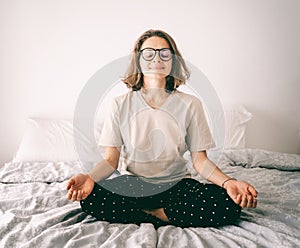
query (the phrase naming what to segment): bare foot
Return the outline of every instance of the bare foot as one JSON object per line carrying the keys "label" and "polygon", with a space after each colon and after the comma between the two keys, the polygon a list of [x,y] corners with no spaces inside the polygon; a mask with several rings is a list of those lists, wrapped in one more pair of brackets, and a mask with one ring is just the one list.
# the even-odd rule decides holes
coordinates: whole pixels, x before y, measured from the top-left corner
{"label": "bare foot", "polygon": [[170,222],[168,218],[165,213],[163,208],[158,208],[160,209],[156,209],[149,211],[151,210],[142,210],[148,214],[150,214],[164,221],[165,222]]}

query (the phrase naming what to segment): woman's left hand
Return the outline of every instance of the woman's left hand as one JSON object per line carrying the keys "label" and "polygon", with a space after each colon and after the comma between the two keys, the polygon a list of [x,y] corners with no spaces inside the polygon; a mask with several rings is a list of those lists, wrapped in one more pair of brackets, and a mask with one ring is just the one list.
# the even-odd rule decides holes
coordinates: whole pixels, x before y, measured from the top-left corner
{"label": "woman's left hand", "polygon": [[231,180],[227,182],[226,181],[225,188],[228,194],[236,204],[241,206],[243,208],[247,207],[248,208],[256,208],[257,204],[257,192],[253,186],[244,181],[241,181]]}

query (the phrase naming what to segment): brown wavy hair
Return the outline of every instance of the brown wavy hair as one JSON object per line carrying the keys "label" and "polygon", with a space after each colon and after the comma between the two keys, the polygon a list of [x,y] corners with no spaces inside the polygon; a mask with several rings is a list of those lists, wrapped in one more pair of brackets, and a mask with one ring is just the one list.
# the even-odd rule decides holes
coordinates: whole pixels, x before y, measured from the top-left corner
{"label": "brown wavy hair", "polygon": [[124,78],[122,80],[126,85],[126,86],[134,91],[140,90],[143,85],[143,74],[140,65],[139,61],[140,57],[140,50],[144,41],[151,37],[160,37],[166,40],[169,45],[171,51],[173,55],[172,64],[172,68],[170,73],[166,79],[166,91],[171,92],[175,90],[179,85],[184,84],[188,80],[190,76],[190,72],[185,63],[185,62],[180,53],[173,38],[165,32],[161,30],[156,30],[150,29],[142,34],[137,40],[134,47],[133,52],[130,63]]}

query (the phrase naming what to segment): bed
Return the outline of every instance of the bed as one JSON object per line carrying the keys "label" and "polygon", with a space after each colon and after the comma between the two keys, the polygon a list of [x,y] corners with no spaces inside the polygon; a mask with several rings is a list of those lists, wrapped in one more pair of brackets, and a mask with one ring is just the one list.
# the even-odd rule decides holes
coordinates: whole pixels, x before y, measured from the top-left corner
{"label": "bed", "polygon": [[[274,152],[258,149],[243,148],[225,149],[222,153],[218,165],[224,172],[233,177],[247,181],[255,186],[259,193],[258,200],[258,205],[256,209],[246,209],[242,211],[241,219],[237,224],[216,228],[180,228],[169,225],[156,230],[151,223],[143,223],[139,226],[134,224],[111,224],[107,222],[96,220],[82,211],[78,202],[74,203],[66,199],[66,183],[71,176],[82,171],[79,161],[75,161],[71,149],[66,149],[69,145],[66,136],[71,136],[72,131],[67,131],[71,123],[64,121],[56,122],[49,135],[50,142],[41,144],[41,137],[50,121],[39,121],[32,126],[35,130],[29,131],[28,137],[25,135],[16,157],[11,161],[0,167],[0,247],[137,247],[248,247],[300,247],[300,209],[299,205],[300,187],[300,155]],[[53,141],[53,130],[58,127],[66,131],[63,135],[64,143],[58,138]],[[200,181],[204,179],[192,172],[193,177]],[[50,143],[53,149],[48,147]],[[36,143],[32,144],[34,138]]]}

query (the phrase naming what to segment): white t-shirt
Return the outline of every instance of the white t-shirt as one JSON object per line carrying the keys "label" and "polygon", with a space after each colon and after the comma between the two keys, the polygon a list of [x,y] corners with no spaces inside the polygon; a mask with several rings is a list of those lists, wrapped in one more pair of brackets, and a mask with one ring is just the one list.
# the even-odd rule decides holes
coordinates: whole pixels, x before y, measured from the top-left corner
{"label": "white t-shirt", "polygon": [[200,100],[196,97],[177,90],[170,94],[161,107],[155,109],[151,108],[146,102],[142,96],[140,91],[131,91],[123,95],[114,98],[104,122],[103,129],[98,144],[99,146],[122,147],[122,157],[121,174],[130,174],[144,177],[144,180],[151,182],[169,182],[179,180],[188,175],[189,173],[186,166],[187,162],[183,156],[186,151],[203,151],[215,146],[206,120],[204,111]]}

